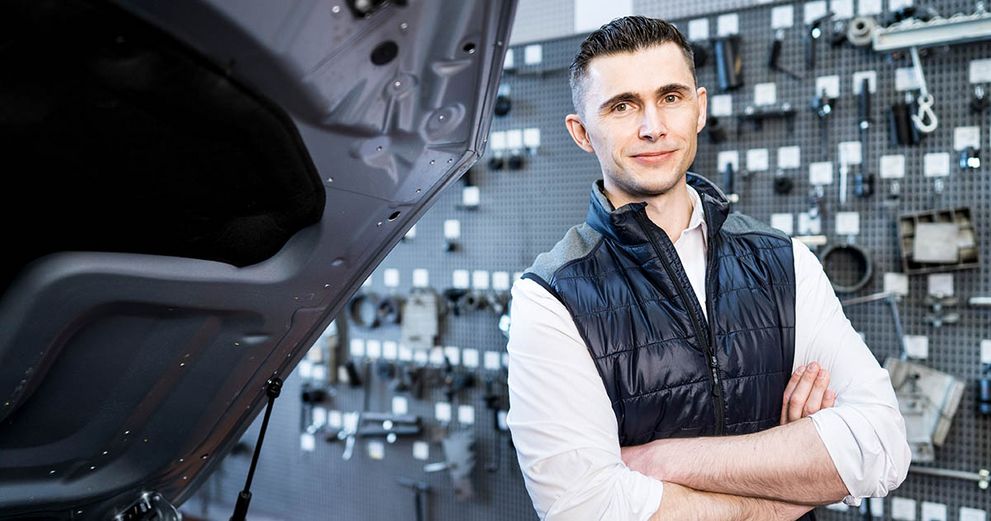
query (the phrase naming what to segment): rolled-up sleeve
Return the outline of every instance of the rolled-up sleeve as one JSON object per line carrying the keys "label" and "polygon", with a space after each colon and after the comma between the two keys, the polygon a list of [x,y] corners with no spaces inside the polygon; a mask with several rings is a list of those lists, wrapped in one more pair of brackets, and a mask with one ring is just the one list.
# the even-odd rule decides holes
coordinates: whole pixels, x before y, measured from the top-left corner
{"label": "rolled-up sleeve", "polygon": [[904,420],[899,410],[888,372],[879,363],[847,318],[817,258],[803,245],[795,241],[794,246],[796,277],[796,345],[795,368],[815,360],[830,371],[830,387],[838,394],[835,407],[822,410],[812,415],[814,425],[850,495],[844,502],[853,503],[864,497],[882,497],[902,483],[906,476],[912,454],[907,441]]}
{"label": "rolled-up sleeve", "polygon": [[661,482],[627,468],[621,459],[617,423],[602,382],[576,326],[563,304],[537,283],[524,278],[513,285],[512,318],[508,347],[510,408],[507,418],[526,486],[538,516],[545,520],[597,519],[620,520],[646,520],[658,510],[663,490]]}

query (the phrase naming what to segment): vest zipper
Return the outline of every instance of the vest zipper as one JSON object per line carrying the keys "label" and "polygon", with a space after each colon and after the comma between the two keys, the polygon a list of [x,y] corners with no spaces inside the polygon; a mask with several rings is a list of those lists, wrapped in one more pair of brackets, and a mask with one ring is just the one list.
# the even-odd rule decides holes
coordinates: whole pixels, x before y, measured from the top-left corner
{"label": "vest zipper", "polygon": [[714,386],[713,391],[716,403],[716,430],[715,435],[719,436],[723,434],[725,426],[724,411],[725,406],[721,383],[718,372],[718,362],[715,354],[718,350],[712,328],[711,323],[713,319],[713,312],[710,295],[712,294],[710,283],[714,267],[714,256],[715,246],[711,243],[707,245],[707,250],[706,254],[707,260],[705,272],[705,287],[707,318],[709,321],[709,334],[710,348],[708,354],[710,357],[710,368],[713,374]]}
{"label": "vest zipper", "polygon": [[[665,260],[657,243],[649,231],[649,226],[644,222],[646,218],[643,214],[636,212],[635,217],[642,230],[647,237],[665,271],[677,290],[685,305],[690,317],[696,335],[702,338],[702,346],[709,365],[716,420],[715,435],[722,435],[724,428],[724,403],[720,378],[718,371],[718,363],[714,354],[715,350],[715,342],[708,323],[704,327],[700,326],[701,321],[696,314],[695,307],[689,299],[683,286],[675,276],[671,268]],[[709,248],[710,252],[707,252],[708,261],[706,268],[706,290],[708,296],[708,284],[710,269],[711,257],[710,253],[713,248]],[[710,314],[709,300],[707,295],[706,304]]]}

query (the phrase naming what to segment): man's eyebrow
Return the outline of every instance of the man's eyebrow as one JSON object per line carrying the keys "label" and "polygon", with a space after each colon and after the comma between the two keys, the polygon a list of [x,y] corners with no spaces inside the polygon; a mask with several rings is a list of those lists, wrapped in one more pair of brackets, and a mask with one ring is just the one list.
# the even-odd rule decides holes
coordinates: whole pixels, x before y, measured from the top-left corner
{"label": "man's eyebrow", "polygon": [[630,92],[625,92],[616,95],[610,98],[599,106],[600,111],[604,111],[616,104],[622,102],[630,102],[639,103],[643,100],[637,94]]}
{"label": "man's eyebrow", "polygon": [[655,94],[659,97],[669,93],[679,93],[683,95],[688,95],[692,90],[690,87],[684,84],[676,83],[671,83],[660,87],[656,90]]}

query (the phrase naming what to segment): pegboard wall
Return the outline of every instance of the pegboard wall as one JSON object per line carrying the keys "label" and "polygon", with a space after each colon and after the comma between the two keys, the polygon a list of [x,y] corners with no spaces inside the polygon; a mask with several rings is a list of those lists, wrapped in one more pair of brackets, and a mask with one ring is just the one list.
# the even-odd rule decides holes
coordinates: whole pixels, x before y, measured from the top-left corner
{"label": "pegboard wall", "polygon": [[[710,108],[718,104],[727,140],[715,145],[702,132],[694,171],[721,183],[720,166],[729,161],[737,163],[736,191],[742,196],[735,209],[768,222],[800,232],[801,214],[809,212],[812,163],[832,162],[832,181],[823,186],[824,213],[820,229],[831,244],[851,240],[872,252],[875,276],[855,297],[893,288],[902,272],[896,225],[898,214],[941,208],[970,207],[977,233],[980,267],[937,276],[907,275],[908,292],[899,305],[906,334],[928,338],[927,366],[958,376],[967,386],[947,439],[930,466],[968,472],[991,467],[991,418],[976,414],[981,340],[991,338],[989,309],[967,306],[968,297],[991,295],[988,262],[991,257],[991,193],[988,114],[970,111],[972,61],[991,58],[991,43],[970,44],[929,51],[921,59],[940,125],[917,146],[892,145],[887,122],[891,105],[905,96],[896,90],[896,70],[911,66],[907,56],[893,58],[862,48],[819,44],[816,69],[805,70],[806,9],[811,15],[826,2],[778,3],[704,16],[711,36],[736,29],[742,40],[744,86],[729,93],[718,92],[712,60],[698,71],[699,83],[710,90]],[[488,151],[472,172],[480,194],[477,209],[464,209],[460,182],[452,186],[374,273],[364,291],[407,295],[413,286],[415,269],[437,291],[460,285],[491,287],[504,277],[511,279],[530,264],[536,255],[551,248],[568,228],[584,219],[590,187],[600,174],[596,160],[573,145],[562,120],[572,110],[566,70],[583,35],[512,48],[514,68],[505,73],[503,83],[510,88],[511,112],[493,120]],[[485,378],[502,378],[502,369],[485,369],[485,361],[500,360],[506,345],[493,312],[482,310],[442,318],[438,352],[457,354],[457,365],[477,359],[477,386],[460,393],[451,408],[454,427],[476,432],[478,461],[473,475],[475,499],[456,501],[447,472],[424,474],[423,464],[444,460],[439,443],[429,443],[427,459],[415,459],[411,440],[382,445],[382,459],[375,459],[360,440],[351,461],[341,460],[342,444],[325,443],[319,435],[312,450],[301,450],[300,375],[290,378],[278,400],[255,479],[252,513],[259,518],[306,520],[331,519],[415,519],[412,491],[397,484],[401,476],[430,483],[427,520],[480,520],[531,519],[535,516],[505,434],[498,433],[482,396]],[[971,521],[985,518],[963,508],[991,511],[991,491],[979,489],[975,482],[911,473],[902,486],[875,504],[877,519],[942,519]],[[867,154],[869,171],[880,175],[882,156],[900,156],[904,162],[904,177],[877,177],[873,197],[850,197],[841,209],[838,197],[839,144],[860,141],[853,75],[866,71],[877,75]],[[849,308],[847,314],[880,361],[900,353],[892,322],[881,302]],[[232,456],[185,509],[197,515],[208,502],[232,503],[243,483],[249,458]],[[399,326],[366,330],[350,326],[347,348],[359,363],[372,357],[398,357]],[[777,103],[787,102],[797,109],[793,128],[783,121],[768,120],[760,130],[747,127],[738,132],[736,117],[757,101],[769,101],[770,83]],[[948,278],[959,301],[960,322],[935,328],[924,319],[931,310],[924,301],[932,286],[946,287]],[[539,144],[523,155],[523,168],[492,170],[488,159],[509,154],[492,148],[536,137],[532,129],[539,129]],[[958,127],[977,127],[982,167],[965,171],[957,166]],[[824,83],[838,83],[839,94],[824,137],[810,101]],[[779,22],[785,42],[780,64],[805,76],[801,81],[768,69],[768,51],[775,35],[771,20]],[[434,389],[422,400],[408,399],[408,411],[436,427],[437,402],[445,402],[442,389]],[[339,384],[327,410],[352,411],[363,408],[363,391]],[[373,377],[367,399],[370,410],[391,411],[394,395],[385,379]],[[906,4],[895,0],[833,1],[832,9],[862,14]],[[916,4],[936,8],[943,16],[975,10],[970,0],[942,0]],[[460,233],[455,251],[445,251],[445,221],[458,220]],[[791,177],[796,188],[788,195],[776,195],[771,188],[775,174]],[[860,519],[860,513],[823,508],[816,513],[823,520]],[[674,20],[687,33],[699,38],[702,21]],[[639,14],[654,15],[664,1],[638,1]],[[856,212],[858,231],[850,233],[850,216],[839,212]],[[797,167],[777,167],[793,158],[794,146],[799,154]],[[901,191],[897,201],[887,196],[896,181]],[[888,157],[884,176],[897,174]],[[485,471],[498,452],[498,470]],[[244,438],[254,444],[257,425]],[[230,509],[215,517],[225,520]]]}

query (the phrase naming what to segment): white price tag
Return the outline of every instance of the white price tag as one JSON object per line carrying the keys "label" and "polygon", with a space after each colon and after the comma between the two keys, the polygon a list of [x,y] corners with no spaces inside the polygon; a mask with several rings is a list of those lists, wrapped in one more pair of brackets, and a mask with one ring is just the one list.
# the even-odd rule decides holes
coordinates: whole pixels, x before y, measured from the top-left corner
{"label": "white price tag", "polygon": [[321,381],[326,380],[327,374],[327,370],[326,366],[322,365],[313,365],[311,376],[313,380]]}
{"label": "white price tag", "polygon": [[980,127],[974,126],[969,126],[967,127],[956,127],[954,130],[954,150],[959,151],[969,147],[977,149],[981,149],[980,136]]}
{"label": "white price tag", "polygon": [[444,349],[444,354],[451,365],[456,366],[460,365],[460,349],[455,346],[446,346]]}
{"label": "white price tag", "polygon": [[778,229],[789,235],[792,235],[794,230],[794,216],[790,213],[776,213],[770,215],[770,225],[774,228]]}
{"label": "white price tag", "polygon": [[755,85],[754,92],[754,104],[760,106],[774,105],[777,101],[776,94],[776,84],[772,82],[768,83],[762,83]]}
{"label": "white price tag", "polygon": [[896,91],[901,92],[921,89],[916,71],[913,67],[897,68],[895,74],[895,87]]}
{"label": "white price tag", "polygon": [[465,186],[462,190],[462,205],[465,207],[471,208],[479,206],[480,202],[480,190],[478,186]]}
{"label": "white price tag", "polygon": [[821,233],[821,221],[818,216],[814,217],[808,212],[799,213],[798,226],[798,231],[799,235],[817,235]]}
{"label": "white price tag", "polygon": [[398,353],[398,346],[397,342],[393,341],[384,341],[382,345],[383,358],[387,360],[396,360]]}
{"label": "white price tag", "polygon": [[412,448],[412,454],[414,459],[422,461],[426,461],[429,457],[429,444],[424,441],[414,441]]}
{"label": "white price tag", "polygon": [[941,177],[948,176],[950,172],[949,168],[950,162],[950,157],[948,153],[930,153],[924,155],[924,173],[925,177]]}
{"label": "white price tag", "polygon": [[523,146],[523,141],[522,130],[517,129],[506,131],[506,144],[508,149],[513,150],[520,150]]}
{"label": "white price tag", "polygon": [[399,344],[398,357],[399,361],[409,362],[414,360],[414,354],[412,349],[403,344]]}
{"label": "white price tag", "polygon": [[526,148],[531,149],[535,149],[540,147],[541,141],[541,136],[539,128],[528,128],[523,130],[523,143]]}
{"label": "white price tag", "polygon": [[816,80],[815,95],[817,96],[825,92],[826,96],[835,99],[840,97],[840,79],[838,75],[832,75],[828,76],[817,77]]}
{"label": "white price tag", "polygon": [[363,357],[365,354],[365,343],[363,339],[356,338],[350,340],[350,355],[353,357]]}
{"label": "white price tag", "polygon": [[451,421],[451,405],[446,402],[435,402],[435,419],[440,422],[446,423]]}
{"label": "white price tag", "polygon": [[398,269],[391,268],[384,270],[383,274],[384,282],[385,287],[392,288],[398,287],[400,280],[400,273]]}
{"label": "white price tag", "polygon": [[373,359],[377,359],[381,357],[381,341],[373,339],[369,339],[366,344],[366,353],[369,358]]}
{"label": "white price tag", "polygon": [[302,360],[297,367],[297,371],[299,375],[303,378],[307,379],[311,378],[313,364],[306,360]]}
{"label": "white price tag", "polygon": [[707,40],[709,37],[709,20],[705,18],[695,19],[688,22],[688,37],[690,41],[696,41]]}
{"label": "white price tag", "polygon": [[472,287],[477,290],[489,290],[489,272],[484,270],[476,270],[472,272]]}
{"label": "white price tag", "polygon": [[458,289],[469,289],[470,281],[470,275],[468,270],[454,270],[452,273],[452,284],[453,288]]}
{"label": "white price tag", "polygon": [[959,511],[959,521],[987,521],[987,515],[986,511],[968,507],[961,507]]}
{"label": "white price tag", "polygon": [[460,221],[455,219],[444,220],[443,230],[444,238],[447,239],[455,240],[460,238],[461,227],[460,226]]}
{"label": "white price tag", "polygon": [[949,297],[954,295],[954,279],[952,274],[946,273],[929,274],[927,278],[928,294],[930,295],[940,297]]}
{"label": "white price tag", "polygon": [[883,178],[903,178],[905,175],[905,155],[886,155],[881,157],[880,162],[880,176]]}
{"label": "white price tag", "polygon": [[782,147],[778,149],[778,168],[784,169],[793,168],[799,168],[801,164],[801,149],[797,146],[790,146],[786,147]]}
{"label": "white price tag", "polygon": [[732,164],[734,171],[739,172],[739,152],[734,150],[732,151],[722,151],[717,154],[717,168],[719,172],[724,172],[727,164]]}
{"label": "white price tag", "polygon": [[462,350],[462,365],[467,368],[477,368],[479,360],[478,350],[470,348],[466,348]]}
{"label": "white price tag", "polygon": [[309,433],[302,433],[300,436],[300,450],[307,452],[311,452],[315,450],[316,443],[315,436]]}
{"label": "white price tag", "polygon": [[762,149],[751,149],[747,151],[747,170],[751,172],[766,171],[769,167],[769,153],[768,149],[764,148]]}
{"label": "white price tag", "polygon": [[991,82],[991,59],[984,59],[980,60],[974,60],[969,63],[969,82],[973,84],[976,83],[987,83]]}
{"label": "white price tag", "polygon": [[871,93],[875,93],[877,89],[877,76],[875,71],[859,71],[854,73],[852,79],[852,90],[855,95],[860,95],[862,85],[864,79],[868,79],[868,91]]}
{"label": "white price tag", "polygon": [[771,14],[771,25],[772,29],[783,29],[792,27],[794,23],[794,9],[792,5],[785,5],[773,8]]}
{"label": "white price tag", "polygon": [[882,7],[881,0],[859,0],[858,5],[858,14],[862,16],[879,15],[882,13]]}
{"label": "white price tag", "polygon": [[833,166],[831,162],[816,162],[809,165],[809,176],[810,184],[815,185],[827,185],[833,183]]}
{"label": "white price tag", "polygon": [[909,292],[909,279],[907,275],[902,273],[886,272],[883,279],[883,291],[887,293],[892,293],[903,296],[907,296]]}
{"label": "white price tag", "polygon": [[542,63],[542,46],[538,44],[524,46],[524,63],[527,65],[536,65]]}
{"label": "white price tag", "polygon": [[343,425],[343,417],[341,412],[337,410],[332,410],[328,412],[327,421],[327,426],[331,429],[341,429]]}
{"label": "white price tag", "polygon": [[429,354],[431,364],[437,366],[443,366],[445,361],[445,353],[443,348],[436,346],[438,347],[431,348]]}
{"label": "white price tag", "polygon": [[839,157],[839,161],[841,164],[852,165],[858,165],[862,163],[862,155],[861,142],[857,141],[840,142],[838,146]]}
{"label": "white price tag", "polygon": [[839,20],[843,20],[852,18],[854,14],[853,4],[853,0],[830,0],[830,9],[834,14],[834,19]]}
{"label": "white price tag", "polygon": [[[947,508],[946,504],[923,501],[921,505],[921,515],[922,521],[947,521]],[[893,2],[896,0],[888,0]]]}
{"label": "white price tag", "polygon": [[474,407],[470,405],[460,405],[458,408],[458,419],[459,423],[466,425],[470,425],[474,423],[475,420]]}
{"label": "white price tag", "polygon": [[429,270],[421,268],[413,269],[413,287],[420,288],[424,288],[429,287]]}
{"label": "white price tag", "polygon": [[982,364],[991,364],[991,339],[983,339],[980,343],[980,360]]}
{"label": "white price tag", "polygon": [[[919,359],[928,359],[929,341],[928,336],[916,335],[904,335],[904,342],[906,350],[909,357]],[[892,505],[893,515],[897,511],[894,502]],[[913,503],[913,513],[914,511],[914,501]]]}
{"label": "white price tag", "polygon": [[[913,0],[889,0],[888,10],[892,12],[896,11],[904,7],[908,7],[913,5]],[[925,519],[925,514],[923,514],[923,521],[929,521]],[[925,512],[925,504],[923,504],[923,512]]]}
{"label": "white price tag", "polygon": [[392,399],[392,413],[398,415],[404,415],[408,413],[408,402],[405,396],[394,396]]}
{"label": "white price tag", "polygon": [[487,370],[500,370],[500,353],[492,351],[485,351],[484,354],[484,368]]}
{"label": "white price tag", "polygon": [[328,412],[326,408],[320,407],[313,407],[311,414],[312,416],[312,424],[319,427],[326,425],[328,418]]}
{"label": "white price tag", "polygon": [[721,15],[717,19],[717,33],[719,37],[735,35],[739,33],[739,19],[738,15],[734,13]]}
{"label": "white price tag", "polygon": [[821,17],[827,13],[827,6],[825,0],[818,0],[816,1],[806,2],[804,6],[804,15],[803,19],[805,24],[809,25],[815,20]]}
{"label": "white price tag", "polygon": [[506,149],[506,136],[504,131],[496,131],[490,133],[490,144],[492,151],[496,152],[501,151]]}
{"label": "white price tag", "polygon": [[507,272],[498,271],[492,273],[492,289],[498,291],[505,291],[510,289],[510,282],[509,273]]}
{"label": "white price tag", "polygon": [[860,230],[859,225],[859,212],[836,212],[835,222],[836,234],[841,236],[858,235]]}
{"label": "white price tag", "polygon": [[366,444],[367,452],[370,459],[375,460],[384,460],[385,450],[384,443],[379,440],[369,440]]}
{"label": "white price tag", "polygon": [[732,95],[717,95],[710,98],[711,102],[710,109],[711,115],[717,117],[727,117],[732,115]]}

